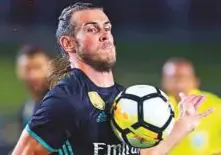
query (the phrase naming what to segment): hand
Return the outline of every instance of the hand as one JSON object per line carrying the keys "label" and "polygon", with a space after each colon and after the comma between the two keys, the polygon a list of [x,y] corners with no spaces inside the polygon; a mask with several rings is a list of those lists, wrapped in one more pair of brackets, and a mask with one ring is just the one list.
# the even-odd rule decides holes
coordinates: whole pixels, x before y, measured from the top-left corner
{"label": "hand", "polygon": [[156,146],[152,148],[145,149],[141,149],[141,155],[164,155],[168,154],[170,150],[174,148],[180,141],[192,131],[196,128],[199,123],[201,119],[209,115],[213,110],[214,109],[209,109],[203,112],[198,114],[197,111],[200,105],[204,102],[205,98],[205,96],[201,95],[196,95],[186,96],[182,93],[180,94],[181,100],[179,104],[180,115],[178,119],[175,123],[173,129],[171,133],[166,139],[162,141]]}
{"label": "hand", "polygon": [[203,112],[198,114],[197,111],[201,104],[203,104],[204,100],[205,100],[205,96],[201,95],[194,95],[186,96],[182,93],[180,93],[181,100],[179,104],[180,115],[178,119],[175,124],[174,128],[178,128],[180,130],[178,130],[180,134],[186,135],[188,134],[196,128],[200,122],[201,119],[209,115],[213,110],[214,109],[209,109]]}

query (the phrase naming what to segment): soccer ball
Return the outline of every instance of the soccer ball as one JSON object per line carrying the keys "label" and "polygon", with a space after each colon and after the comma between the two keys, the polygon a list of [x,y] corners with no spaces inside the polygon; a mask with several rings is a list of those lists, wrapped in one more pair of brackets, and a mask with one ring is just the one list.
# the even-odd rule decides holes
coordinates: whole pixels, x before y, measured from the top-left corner
{"label": "soccer ball", "polygon": [[164,92],[157,88],[152,86],[146,85],[136,85],[127,88],[117,96],[113,105],[111,112],[112,116],[111,121],[111,125],[116,136],[123,142],[133,147],[140,148],[147,148],[152,147],[156,145],[167,136],[169,135],[173,127],[174,121],[174,112],[171,106],[167,101],[168,97]]}

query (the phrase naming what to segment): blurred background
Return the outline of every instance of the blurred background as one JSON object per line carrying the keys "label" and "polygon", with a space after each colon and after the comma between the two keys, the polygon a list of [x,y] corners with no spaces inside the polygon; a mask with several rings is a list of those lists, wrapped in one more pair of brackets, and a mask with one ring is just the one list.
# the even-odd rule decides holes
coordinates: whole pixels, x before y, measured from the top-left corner
{"label": "blurred background", "polygon": [[[117,81],[126,86],[136,84],[148,84],[160,86],[161,78],[161,69],[163,64],[168,58],[176,56],[186,57],[194,63],[197,73],[201,80],[202,88],[221,96],[221,69],[221,1],[219,0],[88,0],[87,2],[98,4],[103,6],[113,25],[113,33],[116,41],[118,57],[118,61],[115,70],[115,76]],[[1,0],[0,5],[0,100],[0,155],[5,155],[13,146],[17,139],[21,131],[18,124],[18,115],[22,105],[29,96],[23,85],[18,79],[16,75],[16,55],[20,47],[24,44],[28,44],[43,48],[48,52],[56,56],[59,52],[56,43],[55,34],[57,23],[57,19],[62,9],[68,5],[75,2],[74,0]]]}

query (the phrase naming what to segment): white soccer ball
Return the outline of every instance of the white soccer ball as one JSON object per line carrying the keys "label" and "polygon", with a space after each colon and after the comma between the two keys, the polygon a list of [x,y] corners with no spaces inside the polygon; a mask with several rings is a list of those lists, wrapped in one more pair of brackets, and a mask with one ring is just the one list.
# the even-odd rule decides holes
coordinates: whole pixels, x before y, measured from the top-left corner
{"label": "white soccer ball", "polygon": [[148,148],[156,145],[167,136],[169,135],[173,127],[174,121],[174,112],[172,106],[168,102],[168,97],[164,92],[157,88],[152,86],[146,85],[137,85],[129,87],[119,94],[114,103],[111,111],[112,115],[111,121],[111,125],[116,136],[123,142],[131,146],[141,148]]}

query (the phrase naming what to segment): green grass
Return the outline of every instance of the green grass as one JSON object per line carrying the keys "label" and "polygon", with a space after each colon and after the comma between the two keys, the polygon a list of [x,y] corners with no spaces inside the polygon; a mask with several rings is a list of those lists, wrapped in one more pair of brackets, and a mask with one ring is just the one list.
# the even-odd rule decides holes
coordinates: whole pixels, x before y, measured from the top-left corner
{"label": "green grass", "polygon": [[6,113],[15,111],[20,105],[22,101],[26,98],[27,94],[25,90],[22,88],[21,83],[17,80],[15,70],[15,66],[13,60],[9,58],[1,60],[0,61],[0,66],[2,66],[0,69],[1,76],[0,77],[0,84],[1,88],[0,99],[0,107],[1,111],[7,112]]}
{"label": "green grass", "polygon": [[[115,77],[118,82],[127,86],[129,85],[142,83],[156,85],[160,86],[160,75],[161,67],[164,61],[168,58],[172,56],[184,56],[193,60],[196,66],[197,70],[202,82],[202,87],[207,90],[221,94],[220,82],[221,76],[221,70],[220,72],[221,64],[221,43],[207,44],[169,44],[156,42],[148,43],[141,43],[137,44],[131,43],[118,43],[117,46],[118,57],[118,61],[117,65],[115,69]],[[20,82],[16,79],[14,56],[15,58],[15,52],[18,47],[17,44],[0,44],[0,51],[3,51],[0,58],[0,87],[1,85],[0,94],[0,113],[4,112],[11,113],[17,110],[20,105],[27,97],[27,93]]]}

